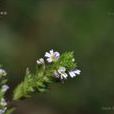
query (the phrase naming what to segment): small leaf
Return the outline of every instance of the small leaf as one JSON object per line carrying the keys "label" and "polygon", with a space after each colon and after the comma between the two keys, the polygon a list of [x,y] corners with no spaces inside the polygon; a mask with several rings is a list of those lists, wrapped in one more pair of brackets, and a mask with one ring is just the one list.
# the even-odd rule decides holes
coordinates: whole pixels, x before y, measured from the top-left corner
{"label": "small leaf", "polygon": [[17,100],[21,98],[21,96],[22,98],[24,93],[23,88],[23,83],[19,84],[21,85],[18,85],[14,92],[13,100]]}

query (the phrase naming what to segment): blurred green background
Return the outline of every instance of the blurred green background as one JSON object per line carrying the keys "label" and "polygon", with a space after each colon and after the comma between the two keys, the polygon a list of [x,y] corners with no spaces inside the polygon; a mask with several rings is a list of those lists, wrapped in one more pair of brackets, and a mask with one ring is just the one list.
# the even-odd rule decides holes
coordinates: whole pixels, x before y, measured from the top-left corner
{"label": "blurred green background", "polygon": [[[12,89],[24,78],[25,71],[26,67],[31,67],[29,68],[34,69],[35,61],[40,57],[47,51],[52,48],[61,52],[74,50],[77,63],[82,72],[80,76],[74,79],[69,80],[62,84],[58,84],[50,85],[50,89],[46,94],[33,95],[33,97],[29,99],[15,103],[17,110],[14,114],[85,114],[106,114],[104,113],[113,114],[114,112],[114,52],[114,0],[5,0],[1,1],[0,10],[7,11],[7,15],[0,15],[0,64],[3,64],[8,73],[9,83]],[[9,92],[7,96],[11,98],[11,92]]]}

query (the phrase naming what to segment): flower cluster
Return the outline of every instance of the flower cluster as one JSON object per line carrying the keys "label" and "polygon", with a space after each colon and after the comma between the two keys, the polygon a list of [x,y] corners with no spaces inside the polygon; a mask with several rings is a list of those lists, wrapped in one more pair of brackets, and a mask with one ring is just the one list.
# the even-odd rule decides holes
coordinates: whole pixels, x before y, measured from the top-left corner
{"label": "flower cluster", "polygon": [[6,83],[6,79],[4,79],[4,75],[5,77],[7,73],[6,72],[6,71],[0,68],[0,79],[2,79],[0,83],[1,83],[0,94],[0,114],[5,114],[7,110],[7,103],[4,97],[6,92],[9,88],[9,86],[4,83]]}
{"label": "flower cluster", "polygon": [[[68,77],[69,75],[72,79],[73,78],[80,74],[81,71],[77,69],[72,70],[72,69],[69,71],[68,72],[66,67],[65,69],[65,67],[60,65],[58,68],[59,69],[54,69],[53,75],[57,78],[61,79],[61,80],[69,78]],[[51,51],[50,49],[50,51],[45,53],[44,57],[45,57],[47,62],[50,63],[57,63],[57,60],[58,62],[60,58],[61,60],[60,53],[56,51],[54,52],[53,48]],[[42,65],[40,64],[44,65],[45,64],[45,60],[43,58],[39,58],[41,59],[37,60],[37,64]],[[75,62],[75,60],[73,57],[71,61],[74,62]]]}
{"label": "flower cluster", "polygon": [[23,81],[18,85],[14,91],[14,93],[13,100],[17,100],[22,98],[25,97],[30,97],[31,95],[31,93],[41,92],[45,92],[48,88],[49,84],[51,84],[57,82],[62,82],[70,77],[71,78],[73,78],[80,74],[81,71],[77,69],[76,70],[77,65],[74,58],[73,52],[66,52],[62,54],[58,53],[60,52],[54,51],[53,49],[48,52],[45,52],[44,57],[37,60],[36,62],[37,64],[35,72],[33,73],[28,69],[27,69],[25,77]]}

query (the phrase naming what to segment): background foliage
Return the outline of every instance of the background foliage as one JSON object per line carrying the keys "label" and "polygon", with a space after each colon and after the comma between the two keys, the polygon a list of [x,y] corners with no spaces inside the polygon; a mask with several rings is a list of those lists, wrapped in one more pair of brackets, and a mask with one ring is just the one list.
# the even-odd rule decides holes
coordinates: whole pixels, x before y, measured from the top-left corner
{"label": "background foliage", "polygon": [[[104,110],[103,107],[114,107],[114,93],[113,88],[114,76],[113,78],[114,70],[113,68],[114,64],[114,52],[113,54],[114,46],[114,1],[112,0],[63,0],[59,1],[55,0],[18,0],[4,0],[4,2],[0,10],[6,10],[8,14],[4,16],[0,16],[0,63],[3,64],[9,75],[9,84],[13,90],[15,85],[19,83],[24,77],[26,67],[33,69],[37,58],[41,57],[44,52],[52,48],[61,52],[66,51],[74,51],[78,65],[82,71],[81,76],[76,78],[65,82],[64,85],[59,85],[57,84],[50,87],[50,91],[44,94],[36,95],[33,98],[26,100],[18,102],[20,103],[12,104],[18,107],[16,114],[49,114],[59,114],[70,114],[68,113],[75,114],[91,113],[96,114],[113,113],[114,110]],[[7,96],[11,99],[11,92],[9,92]]]}

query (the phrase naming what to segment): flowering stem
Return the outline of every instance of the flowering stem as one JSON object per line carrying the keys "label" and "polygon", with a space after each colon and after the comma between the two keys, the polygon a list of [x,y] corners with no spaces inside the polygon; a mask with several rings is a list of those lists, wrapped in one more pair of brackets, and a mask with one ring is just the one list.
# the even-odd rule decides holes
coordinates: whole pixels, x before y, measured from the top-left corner
{"label": "flowering stem", "polygon": [[[37,60],[37,65],[35,73],[32,73],[29,69],[28,67],[26,70],[26,74],[24,79],[15,89],[13,93],[13,97],[12,101],[16,101],[22,98],[31,97],[32,93],[41,92],[45,92],[48,88],[49,84],[57,82],[65,82],[63,81],[69,78],[73,78],[80,74],[80,70],[76,69],[77,65],[76,66],[75,60],[73,54],[73,52],[66,52],[60,55],[60,53],[58,52],[54,52],[53,50],[49,50],[51,51],[45,53],[44,57]],[[0,90],[0,110],[0,114],[11,114],[11,113],[14,109],[12,108],[7,110],[7,103],[4,98],[5,93],[9,88],[6,84],[7,80],[3,79],[2,82],[2,88]],[[0,69],[0,78],[5,77],[7,73],[2,69]]]}

